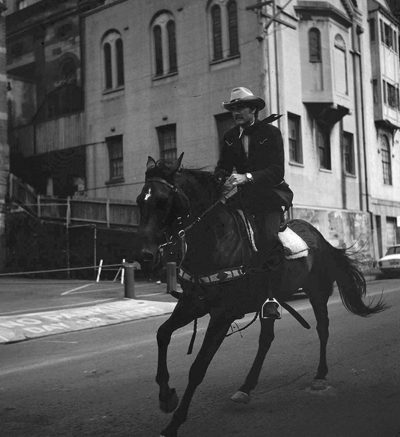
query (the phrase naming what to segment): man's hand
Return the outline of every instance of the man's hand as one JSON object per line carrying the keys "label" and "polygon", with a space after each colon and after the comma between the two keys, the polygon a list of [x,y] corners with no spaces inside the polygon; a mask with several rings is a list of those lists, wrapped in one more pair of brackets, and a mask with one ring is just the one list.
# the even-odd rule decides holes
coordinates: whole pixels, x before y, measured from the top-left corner
{"label": "man's hand", "polygon": [[248,180],[245,174],[240,174],[234,173],[228,178],[227,183],[231,184],[232,186],[236,186],[244,184],[248,182]]}

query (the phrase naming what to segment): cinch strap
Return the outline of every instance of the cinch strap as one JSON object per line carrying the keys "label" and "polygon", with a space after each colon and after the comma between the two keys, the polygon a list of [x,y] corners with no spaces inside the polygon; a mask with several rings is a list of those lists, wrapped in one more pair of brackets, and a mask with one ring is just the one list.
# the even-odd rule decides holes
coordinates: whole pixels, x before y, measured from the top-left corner
{"label": "cinch strap", "polygon": [[[219,271],[215,273],[198,277],[197,279],[200,284],[210,284],[222,282],[225,282],[243,277],[246,273],[243,266],[225,270]],[[195,276],[190,274],[182,269],[181,267],[178,272],[178,276],[184,280],[191,282],[195,282]]]}

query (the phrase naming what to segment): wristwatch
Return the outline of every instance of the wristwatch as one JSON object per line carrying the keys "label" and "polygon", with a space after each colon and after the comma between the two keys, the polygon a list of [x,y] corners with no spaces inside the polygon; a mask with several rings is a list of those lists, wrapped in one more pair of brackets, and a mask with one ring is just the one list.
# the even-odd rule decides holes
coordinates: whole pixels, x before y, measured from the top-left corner
{"label": "wristwatch", "polygon": [[251,173],[247,172],[246,174],[245,172],[245,175],[247,179],[248,182],[253,182],[253,177]]}

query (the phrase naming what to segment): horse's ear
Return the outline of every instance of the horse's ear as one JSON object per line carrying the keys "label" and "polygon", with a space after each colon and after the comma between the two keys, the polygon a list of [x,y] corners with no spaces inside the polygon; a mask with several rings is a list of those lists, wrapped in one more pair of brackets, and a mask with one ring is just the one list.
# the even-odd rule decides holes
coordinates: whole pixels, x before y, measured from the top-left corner
{"label": "horse's ear", "polygon": [[156,162],[152,157],[148,156],[148,158],[146,166],[146,170],[148,170],[154,168],[156,166]]}

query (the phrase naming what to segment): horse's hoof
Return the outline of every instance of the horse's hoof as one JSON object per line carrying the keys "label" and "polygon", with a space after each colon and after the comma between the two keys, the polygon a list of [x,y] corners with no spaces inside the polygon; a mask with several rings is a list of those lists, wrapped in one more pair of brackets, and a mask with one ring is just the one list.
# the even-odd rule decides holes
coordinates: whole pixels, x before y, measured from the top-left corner
{"label": "horse's hoof", "polygon": [[163,412],[167,413],[171,413],[172,412],[177,408],[179,401],[177,394],[175,389],[170,389],[168,393],[167,399],[160,399],[159,402],[160,408]]}
{"label": "horse's hoof", "polygon": [[241,391],[237,391],[234,395],[232,395],[230,399],[234,402],[236,403],[247,404],[250,402],[250,396],[246,393]]}
{"label": "horse's hoof", "polygon": [[329,387],[328,382],[324,379],[314,379],[311,384],[311,390],[314,391],[323,391],[328,389]]}

